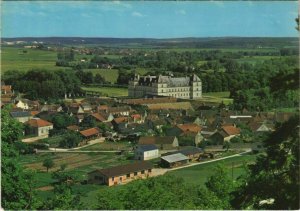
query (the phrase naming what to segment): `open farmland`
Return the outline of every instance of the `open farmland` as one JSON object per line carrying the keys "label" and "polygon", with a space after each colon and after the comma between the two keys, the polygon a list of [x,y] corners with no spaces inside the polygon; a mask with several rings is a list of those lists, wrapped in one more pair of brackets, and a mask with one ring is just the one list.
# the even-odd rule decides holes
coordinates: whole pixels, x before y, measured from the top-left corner
{"label": "open farmland", "polygon": [[12,70],[29,71],[27,70],[38,68],[54,70],[61,69],[66,69],[66,67],[57,67],[55,64],[57,57],[57,53],[53,51],[49,51],[36,49],[15,48],[11,47],[3,47],[1,50],[1,69],[2,73],[8,70]]}
{"label": "open farmland", "polygon": [[[95,77],[96,74],[100,74],[105,80],[107,82],[114,84],[117,82],[118,76],[118,70],[116,69],[85,69],[85,71],[90,72],[92,72]],[[143,75],[148,72],[148,70],[143,68],[137,68],[133,70],[139,73],[137,74]],[[131,72],[131,70],[129,70],[126,72]]]}
{"label": "open farmland", "polygon": [[83,90],[88,91],[96,92],[100,93],[105,96],[105,95],[111,97],[117,97],[124,96],[128,96],[128,90],[127,88],[111,87],[83,87],[85,86],[81,87]]}
{"label": "open farmland", "polygon": [[235,179],[245,172],[244,165],[244,164],[248,164],[253,163],[256,159],[256,155],[248,154],[250,155],[246,155],[230,158],[223,160],[194,166],[176,170],[166,173],[168,174],[180,177],[182,177],[185,181],[190,183],[204,185],[207,180],[207,178],[211,176],[216,165],[218,164],[222,164],[227,168],[229,175],[232,175],[232,171],[233,173],[233,178]]}

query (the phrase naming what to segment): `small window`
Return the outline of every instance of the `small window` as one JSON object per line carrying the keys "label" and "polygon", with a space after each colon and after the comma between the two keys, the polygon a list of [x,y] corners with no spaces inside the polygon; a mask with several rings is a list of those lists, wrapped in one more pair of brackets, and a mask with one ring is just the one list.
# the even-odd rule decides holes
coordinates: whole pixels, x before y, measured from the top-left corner
{"label": "small window", "polygon": [[137,176],[137,172],[134,172],[134,176]]}
{"label": "small window", "polygon": [[114,181],[114,177],[112,177],[112,181]]}
{"label": "small window", "polygon": [[145,172],[145,170],[142,170],[141,173],[144,174]]}
{"label": "small window", "polygon": [[126,175],[128,179],[130,176],[130,174],[129,174]]}
{"label": "small window", "polygon": [[150,169],[148,169],[148,172],[152,172],[152,170]]}

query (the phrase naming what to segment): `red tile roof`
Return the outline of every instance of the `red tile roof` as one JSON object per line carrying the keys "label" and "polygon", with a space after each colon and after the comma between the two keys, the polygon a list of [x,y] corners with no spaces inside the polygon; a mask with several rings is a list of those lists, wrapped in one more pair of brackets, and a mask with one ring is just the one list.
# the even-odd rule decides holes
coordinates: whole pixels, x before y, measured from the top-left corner
{"label": "red tile roof", "polygon": [[41,112],[38,111],[32,111],[30,112],[32,116],[34,116],[38,114],[39,113]]}
{"label": "red tile roof", "polygon": [[1,92],[2,90],[7,92],[11,92],[12,86],[10,85],[1,85]]}
{"label": "red tile roof", "polygon": [[224,126],[223,125],[222,130],[229,135],[235,135],[240,134],[240,129],[233,126]]}
{"label": "red tile roof", "polygon": [[67,127],[67,129],[75,131],[78,131],[79,130],[79,126],[75,125],[71,125]]}
{"label": "red tile roof", "polygon": [[106,120],[101,114],[97,113],[94,113],[90,115],[92,116],[97,120],[102,122]]}
{"label": "red tile roof", "polygon": [[114,120],[112,121],[114,121],[118,124],[123,122],[127,122],[128,121],[128,117],[117,117],[119,118],[114,118]]}
{"label": "red tile roof", "polygon": [[92,128],[85,130],[79,132],[83,135],[83,136],[88,137],[90,136],[99,134],[99,132],[100,132],[98,128]]}
{"label": "red tile roof", "polygon": [[50,122],[46,121],[42,119],[32,119],[26,122],[26,124],[30,125],[32,127],[42,127],[50,126],[54,125]]}
{"label": "red tile roof", "polygon": [[141,115],[139,114],[132,114],[131,117],[135,119],[140,119],[141,117]]}
{"label": "red tile roof", "polygon": [[186,124],[178,125],[176,126],[184,132],[196,132],[194,133],[200,132],[202,128],[198,125],[193,123],[191,124]]}

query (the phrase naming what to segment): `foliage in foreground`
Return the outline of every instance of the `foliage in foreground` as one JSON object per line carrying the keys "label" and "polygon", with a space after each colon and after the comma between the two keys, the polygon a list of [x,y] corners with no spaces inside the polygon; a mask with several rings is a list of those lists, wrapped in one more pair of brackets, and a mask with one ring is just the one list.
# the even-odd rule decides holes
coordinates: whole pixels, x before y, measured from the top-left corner
{"label": "foliage in foreground", "polygon": [[[206,188],[185,183],[183,179],[175,177],[169,175],[165,176],[161,176],[154,178],[149,178],[146,180],[140,180],[130,183],[123,187],[117,188],[111,188],[102,190],[98,195],[98,202],[96,206],[97,209],[230,209],[229,200],[214,191],[219,188],[219,184],[221,184],[229,182],[225,187],[233,185],[232,183],[222,167],[217,167],[217,173],[224,173],[224,175],[218,175],[218,178],[212,177],[210,184],[211,185]],[[216,179],[222,179],[215,184]]]}
{"label": "foliage in foreground", "polygon": [[292,209],[299,210],[299,192],[300,188],[299,175],[299,116],[295,116],[288,121],[279,126],[275,132],[270,135],[265,141],[266,154],[260,156],[254,165],[249,166],[249,172],[245,177],[241,179],[241,185],[234,193],[234,200],[232,201],[233,207],[239,209],[243,208],[258,209]]}

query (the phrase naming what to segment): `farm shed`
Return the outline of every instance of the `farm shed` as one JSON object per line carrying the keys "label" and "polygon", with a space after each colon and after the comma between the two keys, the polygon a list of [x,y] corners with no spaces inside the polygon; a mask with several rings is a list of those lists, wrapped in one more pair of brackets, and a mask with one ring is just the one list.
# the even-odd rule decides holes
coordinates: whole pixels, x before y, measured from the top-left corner
{"label": "farm shed", "polygon": [[161,157],[161,166],[164,167],[171,168],[183,165],[188,163],[189,162],[189,158],[181,153],[177,153],[175,154],[164,156]]}
{"label": "farm shed", "polygon": [[104,169],[98,169],[88,173],[88,181],[89,183],[98,184],[104,184],[110,186],[126,183],[136,179],[142,179],[146,178],[151,175],[152,170],[153,166],[152,164],[146,161],[139,161],[134,163],[118,166],[113,167]]}
{"label": "farm shed", "polygon": [[135,150],[135,159],[140,160],[148,160],[153,159],[159,157],[159,152],[158,148],[154,145],[150,144],[151,145],[138,145],[136,149]]}

